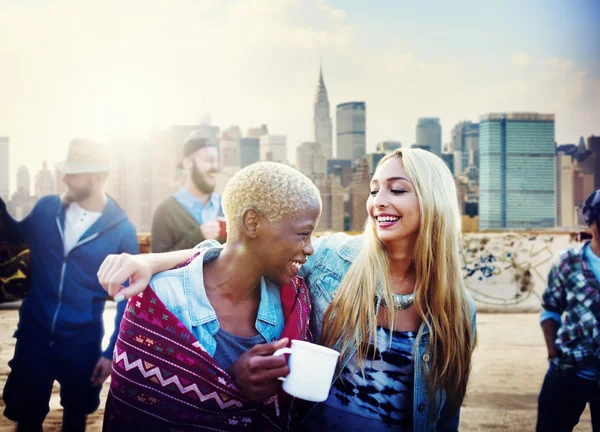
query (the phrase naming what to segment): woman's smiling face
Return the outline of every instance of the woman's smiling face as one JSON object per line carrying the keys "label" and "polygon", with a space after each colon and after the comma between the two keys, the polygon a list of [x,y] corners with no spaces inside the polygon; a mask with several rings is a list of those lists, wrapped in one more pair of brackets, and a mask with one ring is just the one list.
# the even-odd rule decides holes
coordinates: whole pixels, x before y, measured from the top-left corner
{"label": "woman's smiling face", "polygon": [[420,211],[419,200],[413,182],[408,176],[402,164],[401,159],[395,157],[388,160],[379,166],[373,176],[370,186],[370,195],[366,204],[368,215],[372,220],[379,238],[384,244],[391,243],[399,239],[416,239],[420,228]]}

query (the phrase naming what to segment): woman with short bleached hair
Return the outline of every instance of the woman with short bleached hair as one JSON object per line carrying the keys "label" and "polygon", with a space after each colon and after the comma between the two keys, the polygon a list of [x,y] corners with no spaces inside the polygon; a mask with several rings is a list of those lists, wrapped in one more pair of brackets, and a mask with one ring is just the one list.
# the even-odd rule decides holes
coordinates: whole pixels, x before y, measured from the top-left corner
{"label": "woman with short bleached hair", "polygon": [[[310,305],[308,291],[298,274],[299,268],[313,252],[311,236],[320,216],[321,202],[318,190],[308,178],[291,167],[264,161],[240,170],[227,185],[223,195],[223,206],[227,224],[228,238],[224,246],[214,241],[204,242],[203,249],[179,268],[156,274],[141,293],[139,280],[121,292],[121,284],[110,284],[113,269],[130,256],[113,256],[106,260],[99,272],[99,278],[116,298],[138,290],[128,303],[114,352],[110,389],[105,411],[104,430],[239,430],[288,430],[295,421],[291,398],[281,393],[278,378],[289,373],[285,358],[271,355],[278,349],[286,346],[291,339],[310,340],[308,328]],[[184,260],[190,253],[178,254]],[[241,392],[242,387],[251,391]]]}

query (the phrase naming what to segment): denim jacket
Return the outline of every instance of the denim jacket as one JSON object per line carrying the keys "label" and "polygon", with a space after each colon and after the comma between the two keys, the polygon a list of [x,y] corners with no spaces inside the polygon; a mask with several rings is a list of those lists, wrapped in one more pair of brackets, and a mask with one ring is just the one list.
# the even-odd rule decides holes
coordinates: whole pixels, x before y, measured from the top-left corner
{"label": "denim jacket", "polygon": [[[316,343],[321,339],[323,316],[342,280],[363,246],[363,236],[352,237],[344,233],[340,233],[315,240],[313,244],[315,252],[302,267],[300,276],[303,276],[310,291],[312,303],[311,329]],[[414,396],[413,423],[414,431],[458,431],[459,413],[449,414],[445,404],[446,396],[444,390],[436,391],[437,396],[435,406],[429,403],[427,392],[427,378],[423,371],[425,366],[430,360],[430,355],[427,351],[429,340],[429,328],[424,322],[418,331],[421,336],[419,345],[415,347],[414,364]],[[472,315],[473,335],[475,330],[475,305],[470,295],[467,293]],[[356,346],[351,355],[343,359],[339,370],[343,369],[356,350]]]}
{"label": "denim jacket", "polygon": [[[215,259],[219,256],[222,246],[217,242],[212,240],[200,243],[202,248],[211,248],[204,251],[187,266],[159,273],[152,277],[150,285],[160,299],[165,305],[190,331],[211,356],[215,354],[216,344],[214,336],[219,331],[219,323],[214,309],[211,305],[206,294],[204,283],[203,268],[204,263]],[[279,285],[265,278],[261,278],[261,296],[255,325],[258,332],[269,342],[278,340],[285,324],[281,305]]]}

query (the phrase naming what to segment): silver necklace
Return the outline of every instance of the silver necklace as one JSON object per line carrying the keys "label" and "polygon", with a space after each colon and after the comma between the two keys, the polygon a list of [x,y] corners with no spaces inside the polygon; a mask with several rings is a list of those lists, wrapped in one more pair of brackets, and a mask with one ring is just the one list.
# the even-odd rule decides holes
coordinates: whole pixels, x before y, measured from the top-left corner
{"label": "silver necklace", "polygon": [[[414,303],[414,293],[406,294],[397,294],[393,293],[391,294],[393,301],[393,308],[396,310],[402,310],[410,308]],[[389,308],[387,304],[384,296],[379,296],[381,306],[387,307]]]}

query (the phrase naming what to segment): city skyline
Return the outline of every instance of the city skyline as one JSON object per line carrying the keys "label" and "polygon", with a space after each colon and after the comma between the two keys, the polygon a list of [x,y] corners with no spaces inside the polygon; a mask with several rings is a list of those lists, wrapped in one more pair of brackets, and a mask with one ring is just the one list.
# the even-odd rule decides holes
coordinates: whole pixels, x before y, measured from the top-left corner
{"label": "city skyline", "polygon": [[600,115],[600,63],[595,49],[600,32],[597,25],[600,3],[584,0],[572,5],[552,1],[508,2],[501,8],[477,3],[412,5],[386,1],[371,9],[357,1],[277,1],[193,2],[185,0],[174,7],[162,2],[120,4],[94,1],[82,5],[71,0],[30,0],[0,7],[0,54],[9,68],[3,69],[0,85],[0,135],[10,137],[9,179],[12,193],[18,165],[38,166],[47,159],[50,167],[64,157],[70,138],[83,135],[102,140],[137,137],[143,140],[154,125],[163,128],[179,124],[198,124],[206,111],[222,130],[236,124],[243,130],[265,123],[272,134],[287,136],[288,158],[293,163],[297,145],[313,139],[308,120],[312,118],[315,79],[321,57],[331,106],[358,99],[368,104],[366,152],[373,152],[379,141],[398,140],[408,147],[415,142],[415,126],[419,117],[440,117],[443,144],[450,141],[453,126],[463,120],[478,121],[478,116],[487,112],[553,112],[556,116],[556,139],[559,144],[577,141],[580,136],[598,135],[597,119]]}

